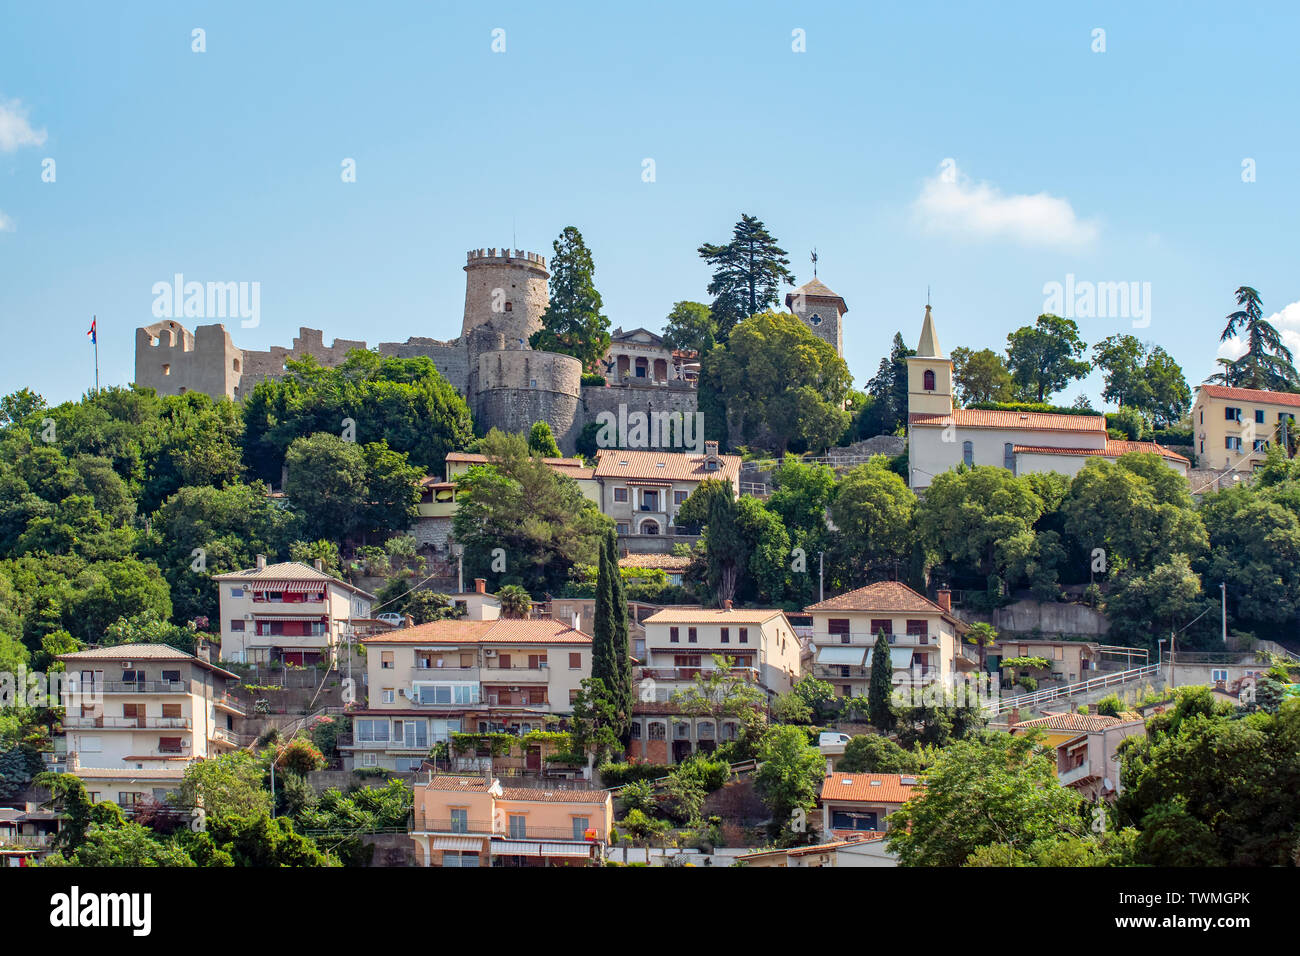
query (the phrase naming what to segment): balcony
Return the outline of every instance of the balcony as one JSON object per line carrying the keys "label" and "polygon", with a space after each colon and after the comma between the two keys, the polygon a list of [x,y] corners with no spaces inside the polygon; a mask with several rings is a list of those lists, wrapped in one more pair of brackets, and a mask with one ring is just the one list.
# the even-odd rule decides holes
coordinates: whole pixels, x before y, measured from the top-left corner
{"label": "balcony", "polygon": [[55,834],[0,834],[0,847],[15,847],[27,849],[43,849],[51,846],[55,838]]}
{"label": "balcony", "polygon": [[[697,666],[677,667],[638,667],[633,669],[633,680],[650,679],[660,681],[676,681],[691,682],[701,675],[707,676],[723,669],[710,666]],[[727,673],[744,679],[752,683],[759,683],[760,673],[758,669],[747,667],[731,667]]]}
{"label": "balcony", "polygon": [[214,728],[207,734],[210,741],[224,744],[234,747],[242,747],[251,745],[256,739],[255,735],[238,734],[224,728]]}
{"label": "balcony", "polygon": [[1088,763],[1086,762],[1078,766],[1065,770],[1058,770],[1058,781],[1061,786],[1068,786],[1094,776]]}
{"label": "balcony", "polygon": [[408,679],[413,682],[420,682],[425,683],[441,680],[470,682],[479,680],[479,670],[478,666],[470,667],[444,667],[432,666],[426,667],[418,666],[408,669]]}
{"label": "balcony", "polygon": [[504,667],[483,667],[480,671],[480,680],[484,683],[501,683],[514,685],[519,683],[544,684],[549,683],[550,675],[549,669],[545,664],[540,667],[532,668],[526,666]]}
{"label": "balcony", "polygon": [[104,681],[84,685],[78,690],[83,697],[101,694],[186,694],[190,692],[190,685],[188,681],[145,681]]}
{"label": "balcony", "polygon": [[[818,633],[812,638],[817,646],[875,646],[877,634],[864,632],[851,632],[847,635],[850,639],[847,643],[841,640],[843,634],[826,634]],[[934,647],[940,645],[943,635],[937,632],[928,632],[924,634],[886,634],[890,646],[905,647]]]}
{"label": "balcony", "polygon": [[66,716],[63,721],[64,729],[161,729],[188,730],[192,727],[191,717],[116,717]]}
{"label": "balcony", "polygon": [[[581,834],[575,836],[572,827],[555,827],[529,826],[523,831],[511,831],[505,821],[494,830],[492,821],[473,820],[461,821],[433,815],[427,816],[417,812],[412,820],[411,832],[459,835],[487,839],[492,838],[510,840],[549,840],[570,842],[586,840]],[[584,803],[583,807],[593,807],[591,818],[597,839],[584,842],[604,842],[605,836],[595,823],[598,806]]]}

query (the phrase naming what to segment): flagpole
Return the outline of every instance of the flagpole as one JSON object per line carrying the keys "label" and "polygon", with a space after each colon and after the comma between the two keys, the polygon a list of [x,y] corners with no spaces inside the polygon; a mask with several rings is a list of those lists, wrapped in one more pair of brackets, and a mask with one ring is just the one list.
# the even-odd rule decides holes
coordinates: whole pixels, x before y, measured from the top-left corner
{"label": "flagpole", "polygon": [[98,394],[99,390],[98,353],[97,336],[97,317],[92,315],[92,326],[96,331],[92,336],[94,348],[95,380],[95,393]]}

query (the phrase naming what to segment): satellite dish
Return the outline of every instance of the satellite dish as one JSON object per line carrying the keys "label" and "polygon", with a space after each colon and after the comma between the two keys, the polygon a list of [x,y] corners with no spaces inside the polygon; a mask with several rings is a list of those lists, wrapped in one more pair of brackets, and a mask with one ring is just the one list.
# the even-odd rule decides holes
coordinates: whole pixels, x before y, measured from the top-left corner
{"label": "satellite dish", "polygon": [[1114,789],[1111,779],[1108,777],[1103,778],[1103,782],[1105,790],[1110,790]]}

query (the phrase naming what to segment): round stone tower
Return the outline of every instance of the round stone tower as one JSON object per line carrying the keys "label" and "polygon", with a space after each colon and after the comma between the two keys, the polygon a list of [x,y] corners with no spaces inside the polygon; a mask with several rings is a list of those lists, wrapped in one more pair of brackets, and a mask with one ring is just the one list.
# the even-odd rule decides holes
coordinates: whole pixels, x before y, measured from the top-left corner
{"label": "round stone tower", "polygon": [[468,251],[465,269],[467,275],[462,337],[467,353],[467,396],[474,409],[479,389],[479,357],[489,351],[527,349],[529,337],[541,327],[541,317],[549,302],[548,279],[545,256],[520,250],[489,248]]}

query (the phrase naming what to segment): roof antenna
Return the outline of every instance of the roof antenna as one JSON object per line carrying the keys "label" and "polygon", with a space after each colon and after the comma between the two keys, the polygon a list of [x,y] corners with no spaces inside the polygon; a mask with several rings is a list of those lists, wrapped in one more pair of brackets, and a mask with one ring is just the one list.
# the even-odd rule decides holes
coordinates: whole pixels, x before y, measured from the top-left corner
{"label": "roof antenna", "polygon": [[931,304],[930,293],[930,287],[931,286],[927,285],[927,308],[929,308]]}

